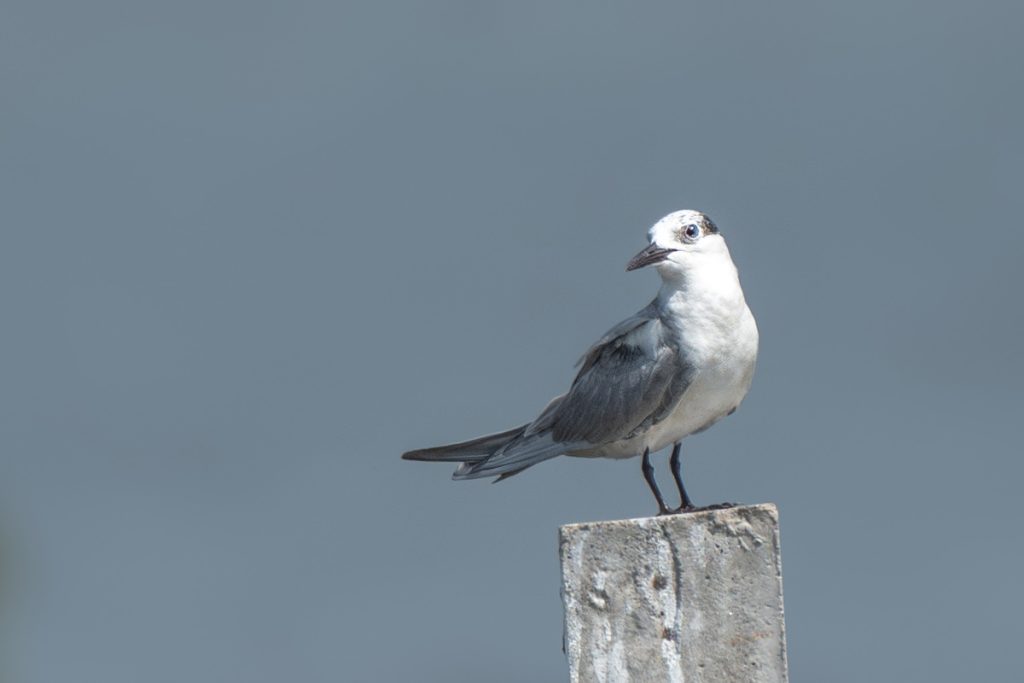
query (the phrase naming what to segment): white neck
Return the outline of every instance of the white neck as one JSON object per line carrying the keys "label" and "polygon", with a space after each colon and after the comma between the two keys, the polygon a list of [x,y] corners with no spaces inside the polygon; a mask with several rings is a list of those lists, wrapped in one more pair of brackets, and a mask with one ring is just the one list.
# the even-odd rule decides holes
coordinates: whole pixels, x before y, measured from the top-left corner
{"label": "white neck", "polygon": [[661,269],[662,285],[658,294],[658,300],[664,304],[693,304],[701,301],[718,300],[725,304],[729,302],[745,303],[736,268],[729,258],[704,260],[696,267]]}

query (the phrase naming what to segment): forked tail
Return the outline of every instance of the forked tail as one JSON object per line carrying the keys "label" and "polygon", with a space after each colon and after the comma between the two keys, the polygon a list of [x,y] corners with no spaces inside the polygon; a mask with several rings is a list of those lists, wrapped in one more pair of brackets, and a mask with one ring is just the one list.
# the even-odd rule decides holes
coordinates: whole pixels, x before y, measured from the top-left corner
{"label": "forked tail", "polygon": [[467,441],[435,447],[410,451],[403,454],[402,459],[437,462],[461,462],[452,477],[458,480],[498,476],[497,482],[507,478],[532,465],[560,454],[563,450],[560,445],[553,443],[549,435],[525,435],[527,424],[504,432],[488,435]]}

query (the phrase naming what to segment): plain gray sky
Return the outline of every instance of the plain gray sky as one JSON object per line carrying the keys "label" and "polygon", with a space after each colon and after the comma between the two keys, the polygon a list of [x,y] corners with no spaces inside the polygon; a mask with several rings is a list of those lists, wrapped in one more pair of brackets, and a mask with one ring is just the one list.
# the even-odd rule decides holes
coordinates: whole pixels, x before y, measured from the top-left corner
{"label": "plain gray sky", "polygon": [[1024,561],[1019,520],[1021,390],[1024,56],[1020,2],[589,3],[122,1],[6,1],[0,11],[0,315],[0,619],[3,675],[15,682],[556,681],[565,678],[555,529],[566,522],[649,515],[655,509],[636,462],[551,460],[502,485],[450,482],[450,467],[399,461],[400,452],[522,424],[571,381],[573,361],[599,333],[648,302],[658,285],[654,272],[623,272],[654,220],[677,207],[707,210],[729,242],[763,338],[755,386],[739,413],[685,444],[687,482],[697,501],[776,501],[781,512],[792,681],[1008,680],[1018,677]]}

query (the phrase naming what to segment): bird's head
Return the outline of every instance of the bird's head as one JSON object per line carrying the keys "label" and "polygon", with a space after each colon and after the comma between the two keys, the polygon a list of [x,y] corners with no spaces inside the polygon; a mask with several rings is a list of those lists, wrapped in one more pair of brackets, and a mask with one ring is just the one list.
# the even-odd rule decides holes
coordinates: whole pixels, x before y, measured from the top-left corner
{"label": "bird's head", "polygon": [[658,221],[648,231],[649,245],[630,260],[627,266],[627,272],[653,264],[665,280],[684,276],[691,270],[723,263],[732,264],[728,249],[716,226],[709,217],[698,211],[690,210],[680,210],[669,214]]}

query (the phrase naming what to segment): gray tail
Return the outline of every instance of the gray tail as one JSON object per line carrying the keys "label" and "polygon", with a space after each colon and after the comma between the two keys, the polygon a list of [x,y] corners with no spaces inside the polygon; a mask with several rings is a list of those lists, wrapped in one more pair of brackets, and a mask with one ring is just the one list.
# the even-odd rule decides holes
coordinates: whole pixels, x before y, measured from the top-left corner
{"label": "gray tail", "polygon": [[438,462],[462,462],[453,475],[456,480],[498,476],[497,482],[508,478],[532,465],[560,454],[563,450],[561,446],[552,442],[549,436],[542,437],[535,435],[524,437],[528,425],[462,442],[436,447],[410,451],[403,454],[402,459]]}
{"label": "gray tail", "polygon": [[467,441],[435,447],[410,451],[403,454],[402,458],[408,460],[446,462],[464,462],[473,463],[482,461],[491,455],[503,446],[522,435],[525,430],[526,425],[506,431],[480,437]]}

